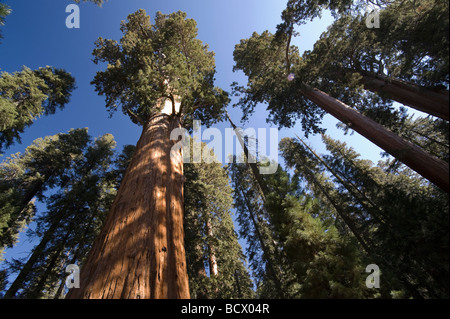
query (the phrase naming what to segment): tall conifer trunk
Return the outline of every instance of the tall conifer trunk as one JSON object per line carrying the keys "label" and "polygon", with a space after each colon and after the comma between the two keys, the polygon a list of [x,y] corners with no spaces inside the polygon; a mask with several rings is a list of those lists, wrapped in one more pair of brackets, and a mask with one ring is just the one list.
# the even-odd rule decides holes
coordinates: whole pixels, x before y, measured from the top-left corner
{"label": "tall conifer trunk", "polygon": [[304,96],[316,104],[324,110],[339,120],[348,125],[354,130],[384,150],[431,182],[445,191],[449,193],[449,164],[429,154],[417,146],[403,139],[383,126],[366,117],[340,101],[317,89],[305,89],[300,91]]}
{"label": "tall conifer trunk", "polygon": [[171,148],[177,141],[170,140],[170,131],[181,126],[179,117],[174,115],[159,114],[148,121],[144,127],[133,157],[129,165],[101,232],[96,240],[80,273],[80,289],[72,288],[66,298],[104,299],[123,298],[131,299],[166,298],[189,298],[188,280],[184,244],[183,213],[183,162],[181,150],[171,154]]}
{"label": "tall conifer trunk", "polygon": [[374,92],[383,94],[395,101],[411,107],[422,112],[441,118],[448,121],[449,119],[449,96],[448,91],[437,91],[410,83],[394,79],[387,79],[381,76],[374,76],[360,72],[362,76],[361,82],[363,83],[365,89]]}

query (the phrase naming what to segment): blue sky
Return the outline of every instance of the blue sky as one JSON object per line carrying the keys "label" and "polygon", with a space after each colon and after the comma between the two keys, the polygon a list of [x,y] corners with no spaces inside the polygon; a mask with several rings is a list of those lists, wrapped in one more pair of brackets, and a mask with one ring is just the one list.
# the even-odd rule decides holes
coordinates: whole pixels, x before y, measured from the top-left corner
{"label": "blue sky", "polygon": [[[120,21],[125,20],[127,15],[143,7],[152,18],[157,11],[168,13],[179,10],[187,12],[188,17],[197,20],[200,39],[209,45],[216,55],[217,77],[216,84],[226,90],[230,91],[230,85],[234,80],[244,83],[245,79],[241,73],[232,73],[233,61],[232,55],[234,47],[241,39],[250,37],[253,31],[260,33],[265,30],[274,32],[277,24],[281,21],[280,15],[285,6],[286,1],[278,0],[213,1],[203,0],[168,0],[164,1],[132,0],[128,1],[110,0],[100,8],[91,3],[80,3],[80,29],[68,29],[65,25],[66,18],[69,14],[65,12],[66,6],[74,2],[67,0],[27,0],[15,1],[6,1],[12,8],[12,14],[7,17],[6,24],[2,29],[4,37],[0,46],[0,71],[13,72],[26,66],[32,69],[47,65],[66,69],[76,78],[77,88],[73,93],[71,100],[64,110],[50,116],[40,118],[22,134],[22,144],[17,144],[6,150],[5,155],[23,151],[35,138],[67,131],[72,128],[88,127],[91,136],[99,136],[106,133],[112,133],[117,140],[119,149],[125,144],[135,144],[140,134],[140,128],[130,122],[128,118],[118,112],[110,119],[104,106],[104,98],[97,95],[90,83],[96,71],[103,68],[92,63],[92,52],[95,40],[99,37],[121,39]],[[326,13],[323,18],[308,24],[299,29],[301,36],[293,41],[302,50],[311,49],[315,41],[331,22],[330,16]],[[362,143],[356,134],[350,138],[345,138],[352,144],[358,145],[358,150],[368,158],[377,157],[380,149],[366,142]],[[267,115],[261,107],[245,126],[250,127],[269,127],[265,120]],[[342,132],[335,130],[335,121],[327,117],[323,124],[334,137]],[[239,122],[241,112],[230,105],[228,109],[235,122]],[[298,127],[290,130],[280,130],[279,138],[292,135],[293,131],[301,133]],[[312,138],[311,142],[320,150],[320,139]],[[217,128],[228,127],[228,123],[224,123]]]}
{"label": "blue sky", "polygon": [[[108,114],[104,105],[104,97],[98,96],[90,83],[96,71],[103,68],[92,63],[92,52],[95,40],[100,37],[120,40],[120,21],[126,19],[127,15],[141,8],[145,9],[152,19],[157,11],[168,13],[180,10],[187,12],[188,17],[196,20],[199,31],[198,38],[205,42],[216,55],[216,85],[228,91],[233,80],[244,84],[246,80],[242,74],[232,72],[234,47],[241,39],[250,37],[254,31],[260,33],[266,30],[274,32],[277,24],[281,21],[280,15],[286,4],[286,0],[230,0],[224,1],[202,0],[109,0],[100,8],[91,3],[80,3],[80,29],[68,29],[64,23],[69,14],[65,12],[66,6],[74,2],[67,0],[9,0],[4,2],[11,6],[12,14],[7,17],[5,25],[2,29],[3,38],[0,45],[0,71],[12,72],[19,71],[24,65],[32,69],[48,65],[66,69],[75,77],[77,85],[70,102],[63,111],[58,111],[53,115],[40,118],[22,134],[22,144],[17,143],[5,151],[5,157],[12,153],[21,152],[37,138],[68,131],[72,128],[88,127],[91,136],[97,137],[107,133],[112,133],[118,144],[118,151],[126,144],[136,144],[141,130],[119,111],[112,118],[108,118]],[[381,149],[356,134],[344,137],[341,131],[335,128],[337,121],[328,115],[323,122],[328,134],[345,141],[352,146],[366,158],[377,162]],[[321,34],[331,22],[331,16],[326,13],[323,17],[303,26],[299,29],[301,36],[293,40],[293,44],[299,45],[300,52],[311,48]],[[267,114],[261,107],[244,126],[256,128],[274,127],[266,123]],[[24,257],[31,246],[22,237],[15,250],[8,250],[7,258],[14,256]],[[296,127],[288,130],[284,129],[279,131],[279,139],[286,137],[295,137],[294,133],[302,135],[301,130]],[[320,152],[325,152],[319,136],[308,139],[313,147]],[[237,125],[240,121],[241,112],[230,105],[228,111]],[[228,122],[216,125],[222,132],[229,126]]]}

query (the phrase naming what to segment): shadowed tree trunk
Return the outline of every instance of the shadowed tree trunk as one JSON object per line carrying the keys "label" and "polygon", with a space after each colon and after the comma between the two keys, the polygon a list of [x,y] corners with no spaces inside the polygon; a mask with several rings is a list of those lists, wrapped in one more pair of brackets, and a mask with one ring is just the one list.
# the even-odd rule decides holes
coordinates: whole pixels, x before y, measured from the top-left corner
{"label": "shadowed tree trunk", "polygon": [[67,298],[80,298],[91,299],[106,298],[110,299],[125,298],[129,299],[168,298],[189,298],[188,280],[184,244],[183,215],[183,163],[181,150],[171,153],[171,148],[177,141],[170,140],[170,132],[174,129],[180,127],[180,117],[160,114],[150,119],[143,128],[142,134],[137,144],[135,152],[126,172],[101,232],[96,240],[80,273],[80,289],[70,289]]}

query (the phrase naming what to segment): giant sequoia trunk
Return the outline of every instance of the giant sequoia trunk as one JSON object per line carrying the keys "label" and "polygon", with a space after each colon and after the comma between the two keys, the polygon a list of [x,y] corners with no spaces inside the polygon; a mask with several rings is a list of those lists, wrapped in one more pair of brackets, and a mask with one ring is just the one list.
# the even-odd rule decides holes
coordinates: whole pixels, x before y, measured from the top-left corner
{"label": "giant sequoia trunk", "polygon": [[72,288],[66,298],[109,298],[147,299],[152,298],[189,298],[188,280],[184,244],[183,213],[183,163],[181,150],[171,154],[171,148],[177,142],[170,139],[170,132],[180,126],[180,119],[176,116],[160,114],[148,121],[144,127],[133,157],[122,181],[116,197],[100,234],[96,240],[80,273],[80,289]]}
{"label": "giant sequoia trunk", "polygon": [[324,110],[336,118],[349,126],[354,130],[387,152],[434,184],[447,192],[449,191],[449,164],[427,153],[417,146],[403,139],[379,124],[366,117],[340,101],[317,89],[305,89],[300,91],[304,96],[316,104]]}
{"label": "giant sequoia trunk", "polygon": [[361,73],[362,77],[361,81],[363,84],[365,89],[376,93],[380,93],[385,95],[391,99],[420,111],[443,119],[449,121],[449,96],[448,91],[437,91],[410,83],[394,79],[387,79],[381,76],[375,76],[363,73]]}

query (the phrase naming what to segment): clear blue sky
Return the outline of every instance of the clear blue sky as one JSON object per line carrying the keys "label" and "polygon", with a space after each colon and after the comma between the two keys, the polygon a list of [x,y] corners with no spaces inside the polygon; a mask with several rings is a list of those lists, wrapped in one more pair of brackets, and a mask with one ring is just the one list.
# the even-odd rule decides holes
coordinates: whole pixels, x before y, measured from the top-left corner
{"label": "clear blue sky", "polygon": [[[196,20],[199,31],[199,39],[209,44],[211,50],[216,53],[217,85],[230,92],[230,84],[234,81],[245,83],[246,79],[239,73],[232,73],[234,47],[241,39],[250,37],[254,31],[260,33],[266,30],[274,32],[277,24],[281,21],[280,15],[286,4],[286,0],[230,0],[224,1],[202,0],[109,0],[100,8],[91,3],[80,3],[80,29],[66,29],[65,20],[68,15],[65,11],[66,6],[74,2],[67,0],[9,0],[4,2],[11,6],[12,14],[6,18],[6,25],[2,28],[3,38],[0,45],[0,70],[9,72],[19,71],[24,65],[32,69],[48,65],[66,69],[76,78],[77,88],[73,93],[71,100],[64,110],[50,116],[40,118],[22,134],[22,144],[16,144],[4,152],[5,156],[22,151],[36,138],[68,131],[72,128],[88,127],[91,136],[96,137],[108,133],[112,133],[118,144],[118,151],[126,144],[136,144],[141,130],[119,111],[110,119],[104,105],[104,97],[98,96],[90,82],[101,66],[94,65],[91,54],[97,37],[120,39],[120,21],[126,19],[127,15],[141,8],[145,9],[152,19],[157,11],[168,13],[180,10],[187,12],[188,17]],[[327,115],[323,125],[333,137],[346,141],[365,157],[376,162],[379,158],[380,149],[357,134],[343,137],[342,131],[335,129],[336,121]],[[330,16],[326,14],[322,19],[311,22],[299,29],[301,36],[293,40],[293,44],[298,45],[301,51],[312,48],[313,44],[331,22]],[[266,123],[266,112],[261,108],[244,126],[256,128],[271,126]],[[22,237],[16,248],[8,251],[7,257],[24,257],[31,247]],[[294,138],[294,133],[302,135],[301,130],[297,127],[289,130],[280,130],[279,139],[286,136]],[[319,152],[325,152],[319,137],[313,137],[309,140]],[[230,104],[228,110],[235,122],[239,123],[241,114],[238,109],[233,109]],[[228,123],[223,123],[216,126],[223,132]]]}

